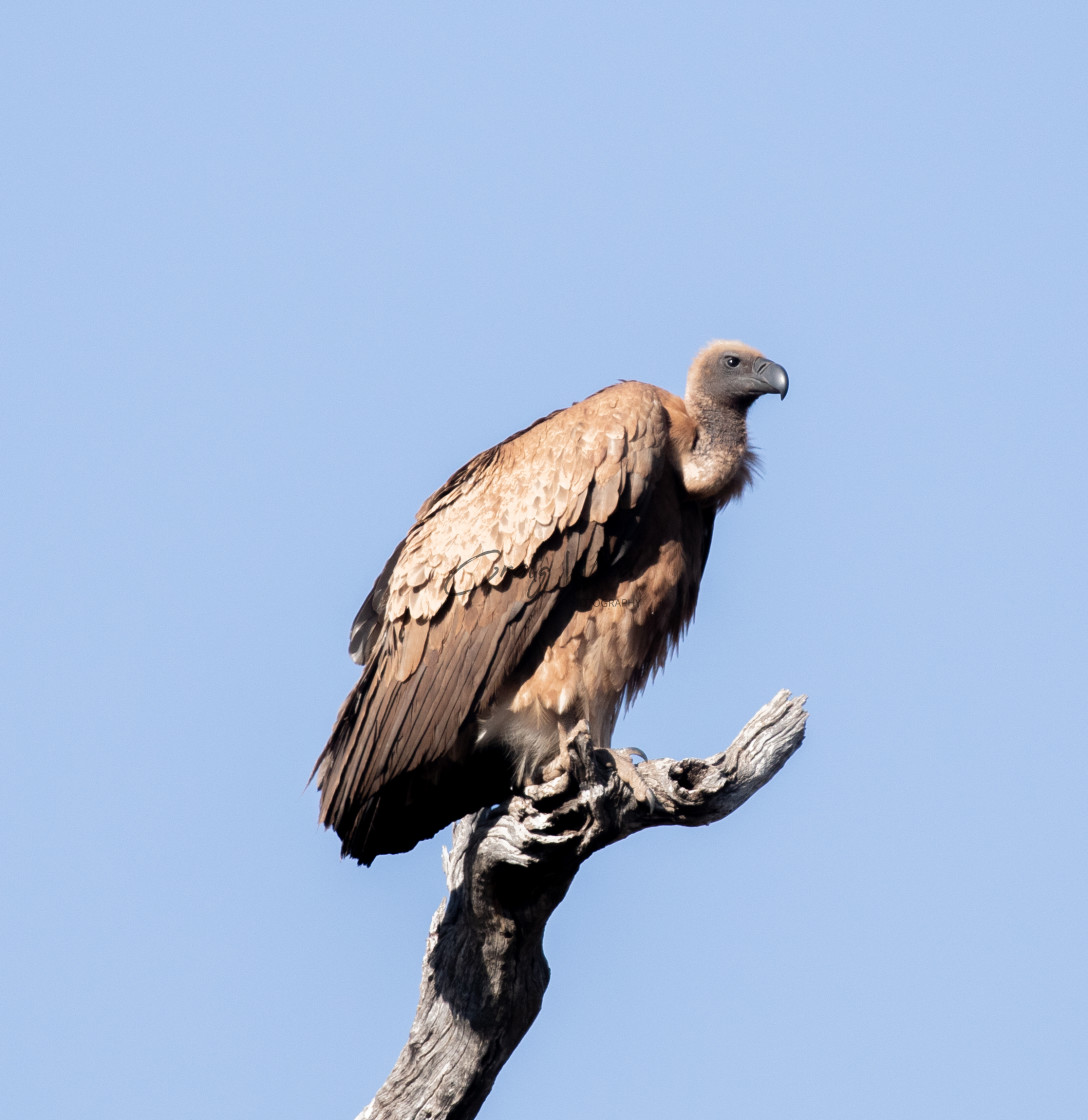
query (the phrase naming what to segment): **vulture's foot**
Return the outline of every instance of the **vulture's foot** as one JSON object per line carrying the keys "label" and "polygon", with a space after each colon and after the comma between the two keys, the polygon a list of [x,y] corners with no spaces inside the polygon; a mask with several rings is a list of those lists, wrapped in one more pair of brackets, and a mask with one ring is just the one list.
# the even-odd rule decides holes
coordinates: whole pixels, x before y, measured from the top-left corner
{"label": "vulture's foot", "polygon": [[618,776],[630,787],[637,802],[652,810],[656,807],[657,802],[652,792],[641,778],[632,759],[633,754],[639,756],[643,761],[647,761],[646,753],[637,748],[629,748],[613,749],[609,748],[606,752],[611,758]]}
{"label": "vulture's foot", "polygon": [[567,798],[571,792],[572,778],[569,771],[563,771],[550,777],[545,773],[540,780],[524,787],[523,793],[531,801],[545,807],[555,804]]}
{"label": "vulture's foot", "polygon": [[561,734],[559,754],[542,768],[538,781],[526,788],[526,794],[534,801],[550,801],[566,795],[570,791],[573,781],[571,770],[571,759],[568,736]]}
{"label": "vulture's foot", "polygon": [[547,784],[565,775],[569,780],[571,759],[570,752],[569,736],[561,731],[559,737],[559,752],[556,757],[545,765],[541,773],[541,783]]}

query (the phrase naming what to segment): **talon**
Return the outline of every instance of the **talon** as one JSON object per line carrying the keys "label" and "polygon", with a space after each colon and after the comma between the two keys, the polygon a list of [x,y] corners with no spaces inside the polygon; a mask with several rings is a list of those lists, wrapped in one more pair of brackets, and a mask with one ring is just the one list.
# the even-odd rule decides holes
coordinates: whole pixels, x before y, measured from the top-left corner
{"label": "talon", "polygon": [[621,753],[625,755],[629,758],[633,755],[637,756],[644,762],[648,761],[648,757],[645,752],[639,748],[631,747],[619,748],[613,753]]}

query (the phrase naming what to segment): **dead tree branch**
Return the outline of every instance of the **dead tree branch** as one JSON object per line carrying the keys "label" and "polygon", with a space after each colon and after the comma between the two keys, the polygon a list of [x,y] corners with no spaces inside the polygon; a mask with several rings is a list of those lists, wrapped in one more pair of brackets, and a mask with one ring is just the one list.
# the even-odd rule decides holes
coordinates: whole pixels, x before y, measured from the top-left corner
{"label": "dead tree branch", "polygon": [[570,741],[570,770],[554,781],[528,789],[503,804],[462,819],[454,828],[452,850],[443,854],[449,894],[433,916],[424,958],[420,1000],[408,1040],[389,1077],[358,1120],[468,1120],[478,1112],[500,1070],[537,1015],[550,974],[541,946],[546,921],[565,895],[581,863],[595,851],[648,827],[665,824],[702,825],[726,817],[775,775],[802,742],[807,715],[804,696],[793,698],[784,689],[751,719],[728,749],[707,759],[654,759],[636,767],[642,790],[620,775],[629,769],[611,753],[595,748],[583,724]]}

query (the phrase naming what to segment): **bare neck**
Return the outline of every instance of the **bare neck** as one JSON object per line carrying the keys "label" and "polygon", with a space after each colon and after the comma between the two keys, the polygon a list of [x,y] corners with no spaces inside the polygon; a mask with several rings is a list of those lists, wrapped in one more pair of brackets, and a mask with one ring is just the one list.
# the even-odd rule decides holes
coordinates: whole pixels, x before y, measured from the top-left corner
{"label": "bare neck", "polygon": [[723,403],[699,394],[690,394],[685,399],[686,410],[694,425],[694,440],[689,450],[681,458],[680,465],[684,486],[690,497],[702,501],[713,501],[721,505],[737,494],[749,481],[749,454],[747,444],[746,409],[730,402]]}

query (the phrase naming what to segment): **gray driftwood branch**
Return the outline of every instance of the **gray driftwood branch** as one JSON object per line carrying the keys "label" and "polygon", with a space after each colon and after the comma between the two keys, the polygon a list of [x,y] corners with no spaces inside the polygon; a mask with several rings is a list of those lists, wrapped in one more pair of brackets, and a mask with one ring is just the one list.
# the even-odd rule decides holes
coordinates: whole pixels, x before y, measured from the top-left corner
{"label": "gray driftwood branch", "polygon": [[583,724],[570,739],[570,772],[546,784],[530,788],[501,805],[464,818],[454,827],[452,850],[443,854],[449,894],[432,919],[423,966],[420,1000],[409,1037],[389,1077],[358,1120],[464,1120],[476,1116],[497,1075],[537,1015],[550,974],[541,946],[546,921],[565,895],[581,863],[595,851],[648,827],[666,824],[703,825],[728,815],[774,776],[802,742],[807,715],[804,696],[793,698],[784,689],[751,719],[728,749],[707,759],[654,759],[637,766],[644,788],[636,793],[619,772],[613,755],[595,748]]}

